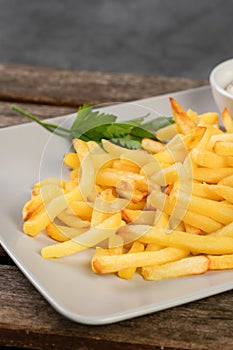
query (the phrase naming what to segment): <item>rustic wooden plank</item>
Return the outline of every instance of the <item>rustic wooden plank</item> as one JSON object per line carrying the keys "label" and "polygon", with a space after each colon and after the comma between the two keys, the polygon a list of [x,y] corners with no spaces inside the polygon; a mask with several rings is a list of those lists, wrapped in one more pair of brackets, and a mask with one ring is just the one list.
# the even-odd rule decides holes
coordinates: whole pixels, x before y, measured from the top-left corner
{"label": "rustic wooden plank", "polygon": [[13,261],[5,251],[0,244],[0,268],[1,270],[1,265],[15,265]]}
{"label": "rustic wooden plank", "polygon": [[2,248],[0,244],[0,257],[6,256],[7,255],[3,248]]}
{"label": "rustic wooden plank", "polygon": [[[15,103],[16,105],[30,113],[31,113],[38,117],[42,119],[69,114],[70,113],[76,112],[77,109],[73,107],[68,107],[45,105],[26,103]],[[0,101],[0,128],[3,127],[15,125],[25,123],[30,121],[28,118],[21,115],[15,111],[13,111],[11,107],[12,107],[13,103]]]}
{"label": "rustic wooden plank", "polygon": [[70,349],[73,343],[72,349],[100,349],[143,349],[158,349],[162,347],[166,349],[213,349],[223,348],[229,350],[233,348],[232,327],[233,318],[232,313],[233,291],[212,297],[160,312],[111,325],[103,326],[86,326],[71,321],[65,318],[52,309],[15,266],[1,266],[0,274],[1,296],[0,322],[1,326],[0,344],[6,346],[21,346],[39,349],[48,349],[52,348],[61,349]]}
{"label": "rustic wooden plank", "polygon": [[25,102],[63,106],[72,106],[76,107],[81,104],[86,103],[98,104],[99,103],[119,102],[132,100],[195,87],[208,84],[208,82],[202,80],[194,81],[189,79],[183,78],[178,79],[174,77],[169,78],[165,77],[149,76],[128,74],[79,71],[65,70],[59,69],[8,64],[0,64],[0,100],[4,101]]}

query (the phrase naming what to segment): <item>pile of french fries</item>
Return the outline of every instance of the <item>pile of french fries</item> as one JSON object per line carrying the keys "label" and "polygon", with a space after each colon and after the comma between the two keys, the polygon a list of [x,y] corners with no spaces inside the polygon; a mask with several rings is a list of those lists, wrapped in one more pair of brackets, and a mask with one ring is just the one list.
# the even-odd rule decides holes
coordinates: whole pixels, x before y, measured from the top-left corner
{"label": "pile of french fries", "polygon": [[74,152],[67,153],[64,158],[64,164],[70,168],[70,176],[68,180],[48,178],[35,184],[32,193],[32,197],[23,207],[24,233],[34,237],[43,230],[57,243],[42,248],[41,253],[43,258],[61,258],[90,248],[94,251],[90,264],[93,272],[101,274],[114,273],[125,279],[131,279],[137,270],[145,280],[157,280],[205,273],[210,270],[233,269],[233,119],[225,108],[222,114],[222,128],[219,124],[219,115],[215,113],[206,113],[199,115],[193,110],[184,110],[172,97],[170,101],[175,123],[160,130],[156,134],[158,141],[143,138],[141,150],[129,150],[118,146],[106,140],[102,140],[102,147],[94,142],[85,142],[78,139],[73,140]]}

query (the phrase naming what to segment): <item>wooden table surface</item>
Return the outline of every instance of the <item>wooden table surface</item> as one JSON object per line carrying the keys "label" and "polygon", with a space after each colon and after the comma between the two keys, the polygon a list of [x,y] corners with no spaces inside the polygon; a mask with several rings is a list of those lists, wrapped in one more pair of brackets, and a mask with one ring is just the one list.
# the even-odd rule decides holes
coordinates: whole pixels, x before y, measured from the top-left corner
{"label": "wooden table surface", "polygon": [[[129,349],[220,349],[233,349],[233,291],[227,292],[198,301],[145,316],[105,326],[87,326],[72,322],[56,312],[33,287],[3,250],[0,247],[0,343],[2,347],[34,349]],[[96,104],[126,101],[153,96],[174,91],[206,85],[207,81],[194,81],[187,79],[93,72],[60,70],[56,69],[0,64],[0,127],[29,122],[26,118],[20,116],[9,108],[14,103],[41,117],[51,117],[75,111],[80,104],[87,103]]]}

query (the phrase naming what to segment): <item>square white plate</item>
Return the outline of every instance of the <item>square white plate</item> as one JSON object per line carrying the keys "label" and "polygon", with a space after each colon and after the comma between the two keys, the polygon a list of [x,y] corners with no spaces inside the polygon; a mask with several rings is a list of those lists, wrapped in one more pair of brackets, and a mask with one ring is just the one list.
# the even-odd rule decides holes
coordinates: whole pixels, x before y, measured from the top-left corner
{"label": "square white plate", "polygon": [[[1,224],[0,233],[1,243],[3,247],[30,281],[56,310],[65,316],[77,322],[96,325],[111,323],[165,309],[229,290],[233,288],[233,271],[209,272],[203,275],[152,282],[145,281],[137,274],[132,281],[123,280],[113,275],[96,275],[92,273],[90,266],[91,251],[82,252],[72,256],[59,259],[44,260],[40,255],[41,247],[54,243],[42,233],[35,238],[29,237],[22,232],[22,223],[21,211],[24,204],[29,198],[32,185],[40,179],[49,176],[67,176],[62,167],[62,157],[69,148],[69,143],[61,138],[53,136],[34,123],[30,123],[22,125],[5,128],[0,130],[0,157],[1,161],[0,176],[0,185],[1,201],[0,220]],[[130,103],[119,104],[105,108],[105,110],[114,113],[123,119],[143,115],[150,111],[152,115],[156,115],[156,111],[161,115],[171,115],[170,105],[168,97],[172,96],[186,108],[191,108],[199,112],[216,111],[216,106],[213,101],[209,87],[204,87],[156,97]],[[68,116],[55,119],[58,122],[70,123],[74,116]]]}

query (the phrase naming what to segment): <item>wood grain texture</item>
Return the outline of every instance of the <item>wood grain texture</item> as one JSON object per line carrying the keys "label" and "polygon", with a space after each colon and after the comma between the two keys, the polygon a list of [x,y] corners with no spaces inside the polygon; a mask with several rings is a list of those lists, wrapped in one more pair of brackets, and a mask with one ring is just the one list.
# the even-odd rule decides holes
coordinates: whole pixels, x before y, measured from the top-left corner
{"label": "wood grain texture", "polygon": [[0,257],[7,256],[9,256],[7,254],[1,246],[0,247]]}
{"label": "wood grain texture", "polygon": [[[0,271],[1,269],[1,265],[14,265],[14,262],[12,260],[0,245]],[[1,284],[1,279],[0,282]],[[1,296],[1,291],[0,294]]]}
{"label": "wood grain texture", "polygon": [[48,104],[60,106],[71,106],[76,107],[81,104],[86,103],[93,103],[91,104],[118,102],[133,100],[195,87],[207,84],[207,81],[194,81],[189,79],[183,78],[178,79],[174,77],[170,78],[153,76],[148,76],[128,74],[81,71],[63,70],[48,68],[34,67],[4,64],[0,64],[0,100],[4,101],[25,102],[41,104]]}
{"label": "wood grain texture", "polygon": [[142,317],[106,326],[86,326],[72,322],[55,312],[26,279],[15,266],[2,266],[0,271],[1,285],[1,298],[0,323],[2,327],[0,338],[0,343],[10,346],[16,338],[18,346],[33,347],[39,349],[52,348],[52,342],[56,349],[69,349],[73,341],[73,349],[121,349],[124,343],[126,349],[157,349],[161,347],[168,349],[217,349],[221,347],[229,350],[233,348],[232,327],[232,311],[228,308],[233,302],[233,291],[185,305]]}
{"label": "wood grain texture", "polygon": [[[64,115],[71,113],[77,112],[77,109],[73,107],[63,107],[59,106],[44,105],[28,103],[22,103],[16,102],[14,104],[28,112],[33,114],[41,119],[44,119]],[[11,126],[29,122],[32,122],[26,117],[21,115],[15,111],[11,108],[14,103],[0,101],[0,128],[3,127]]]}

